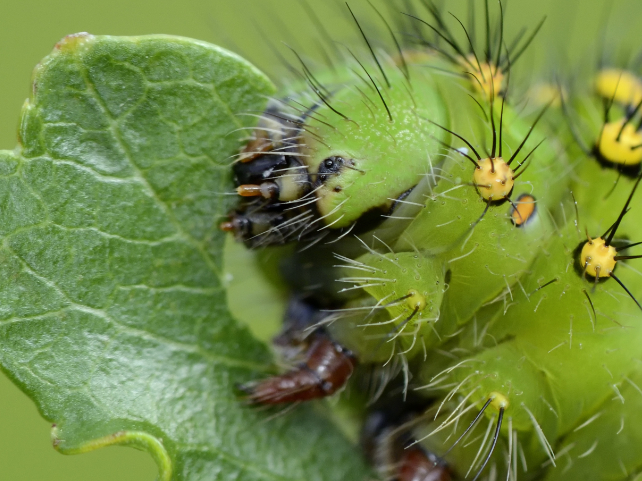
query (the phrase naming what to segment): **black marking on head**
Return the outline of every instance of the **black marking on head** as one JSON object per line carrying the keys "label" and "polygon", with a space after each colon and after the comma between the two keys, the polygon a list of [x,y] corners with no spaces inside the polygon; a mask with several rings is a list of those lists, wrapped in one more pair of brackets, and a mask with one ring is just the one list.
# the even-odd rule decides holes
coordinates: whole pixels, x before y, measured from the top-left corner
{"label": "black marking on head", "polygon": [[324,183],[331,177],[340,173],[343,168],[346,161],[343,157],[337,156],[331,156],[322,161],[322,163],[320,164],[317,176],[317,184]]}

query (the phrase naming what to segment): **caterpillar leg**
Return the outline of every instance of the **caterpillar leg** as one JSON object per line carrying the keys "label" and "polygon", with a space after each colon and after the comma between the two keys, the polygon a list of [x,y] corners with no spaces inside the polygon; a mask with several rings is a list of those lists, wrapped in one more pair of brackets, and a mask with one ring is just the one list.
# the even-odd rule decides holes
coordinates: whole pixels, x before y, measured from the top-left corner
{"label": "caterpillar leg", "polygon": [[310,326],[314,325],[321,316],[319,310],[305,301],[295,298],[291,302],[286,313],[283,332],[273,340],[284,352],[286,358],[303,357],[303,362],[293,369],[283,374],[240,386],[248,395],[247,400],[253,404],[278,404],[305,401],[327,397],[335,393],[344,386],[354,371],[357,361],[351,352],[333,340],[323,328],[313,330],[310,335],[306,335]]}
{"label": "caterpillar leg", "polygon": [[344,386],[354,371],[356,360],[350,352],[334,341],[326,334],[322,332],[316,332],[306,353],[306,360],[296,368],[281,375],[271,377],[258,382],[244,385],[239,388],[248,393],[249,402],[257,404],[276,404],[296,402],[322,398],[332,395]]}
{"label": "caterpillar leg", "polygon": [[419,401],[396,399],[397,402],[390,403],[382,408],[371,411],[366,419],[361,437],[361,444],[369,461],[384,479],[398,481],[450,481],[454,479],[452,471],[445,461],[416,442],[412,432],[412,427],[425,406],[425,399]]}

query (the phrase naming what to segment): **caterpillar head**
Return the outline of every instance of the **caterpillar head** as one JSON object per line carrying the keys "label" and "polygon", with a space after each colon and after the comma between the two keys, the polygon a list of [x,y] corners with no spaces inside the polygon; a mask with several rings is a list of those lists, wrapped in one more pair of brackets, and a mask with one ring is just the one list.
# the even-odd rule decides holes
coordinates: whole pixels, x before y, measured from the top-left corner
{"label": "caterpillar head", "polygon": [[438,150],[438,139],[442,139],[444,134],[420,118],[445,118],[444,104],[437,87],[429,75],[422,74],[422,86],[410,93],[404,85],[407,79],[398,71],[391,71],[386,73],[393,88],[377,87],[378,91],[364,90],[357,86],[341,89],[326,100],[332,105],[320,105],[306,125],[302,143],[316,198],[316,206],[323,223],[334,228],[349,227],[365,213],[387,214],[398,198],[403,196],[421,180],[421,175],[430,169],[430,155]]}
{"label": "caterpillar head", "polygon": [[[358,84],[363,80],[351,71],[344,84],[335,87],[327,86],[322,93],[313,87],[320,98],[301,117],[279,110],[272,106],[266,111],[250,142],[234,165],[234,177],[242,206],[236,211],[270,212],[272,217],[284,219],[285,225],[273,225],[264,238],[264,244],[273,243],[272,239],[280,239],[279,243],[309,238],[318,235],[352,229],[358,221],[366,229],[383,220],[403,197],[409,193],[431,167],[432,158],[445,134],[422,118],[446,121],[447,113],[439,88],[431,73],[419,68],[411,72],[418,85],[411,91],[406,76],[396,68],[387,72],[388,86],[380,86],[372,80],[373,89],[364,91]],[[234,231],[240,239],[248,240],[247,233],[254,230],[236,228],[249,220],[232,213],[222,228]],[[299,105],[310,101],[308,94],[301,94]]]}

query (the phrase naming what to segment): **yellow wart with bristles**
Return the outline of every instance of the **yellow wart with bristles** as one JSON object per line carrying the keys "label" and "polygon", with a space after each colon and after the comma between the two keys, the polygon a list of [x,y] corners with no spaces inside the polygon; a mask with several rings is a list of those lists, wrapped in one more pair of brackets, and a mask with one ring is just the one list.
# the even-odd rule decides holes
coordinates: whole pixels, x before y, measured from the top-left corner
{"label": "yellow wart with bristles", "polygon": [[468,55],[466,63],[462,66],[469,69],[471,64],[476,67],[470,71],[466,72],[472,77],[472,83],[475,91],[482,93],[485,98],[498,97],[502,89],[505,75],[499,67],[487,62],[476,63],[474,56]]}
{"label": "yellow wart with bristles", "polygon": [[597,74],[595,82],[596,91],[602,97],[606,99],[612,99],[616,102],[623,105],[634,105],[642,101],[642,80],[629,71],[618,69],[604,69]]}
{"label": "yellow wart with bristles", "polygon": [[512,169],[502,157],[496,157],[494,158],[486,158],[478,161],[478,167],[475,168],[473,176],[475,185],[476,185],[482,198],[487,201],[498,201],[509,197],[509,195],[513,188],[515,175]]}
{"label": "yellow wart with bristles", "polygon": [[603,127],[597,142],[597,147],[601,155],[610,162],[630,166],[642,163],[642,133],[638,130],[630,123],[623,119],[618,121],[606,123]]}
{"label": "yellow wart with bristles", "polygon": [[586,273],[596,278],[605,277],[610,277],[615,267],[617,251],[612,245],[607,245],[606,240],[601,237],[596,239],[590,239],[583,247],[581,253],[581,264]]}

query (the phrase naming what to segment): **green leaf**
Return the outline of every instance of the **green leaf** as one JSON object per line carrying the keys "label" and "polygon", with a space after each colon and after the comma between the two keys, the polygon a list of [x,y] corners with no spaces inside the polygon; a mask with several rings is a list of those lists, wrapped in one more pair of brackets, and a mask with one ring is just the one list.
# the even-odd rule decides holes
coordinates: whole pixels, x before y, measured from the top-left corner
{"label": "green leaf", "polygon": [[81,34],[65,38],[36,69],[32,98],[24,106],[20,128],[21,147],[0,154],[0,363],[9,376],[35,401],[43,416],[54,423],[54,447],[64,453],[77,453],[116,443],[149,451],[157,461],[161,479],[283,480],[338,480],[363,478],[366,474],[359,456],[328,420],[321,404],[281,413],[245,406],[238,400],[234,385],[265,375],[273,367],[268,349],[232,320],[226,307],[222,278],[222,234],[216,227],[230,206],[229,164],[252,117],[236,114],[260,111],[274,88],[264,76],[245,61],[214,46],[192,40],[163,36],[131,38],[97,37]]}

